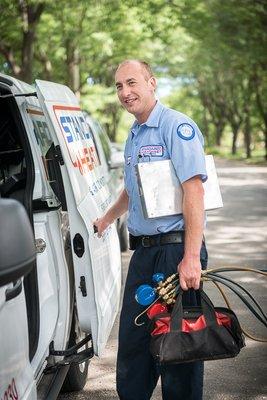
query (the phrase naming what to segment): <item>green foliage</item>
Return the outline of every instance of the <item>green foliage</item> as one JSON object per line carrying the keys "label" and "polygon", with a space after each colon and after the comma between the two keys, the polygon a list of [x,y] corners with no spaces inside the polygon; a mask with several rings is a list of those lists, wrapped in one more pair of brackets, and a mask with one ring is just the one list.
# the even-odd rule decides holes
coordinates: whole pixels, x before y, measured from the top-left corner
{"label": "green foliage", "polygon": [[0,70],[32,83],[36,77],[68,84],[80,97],[84,108],[96,117],[105,125],[112,140],[123,140],[132,120],[119,106],[114,87],[114,73],[119,62],[127,58],[139,58],[150,62],[158,78],[169,77],[170,94],[164,99],[165,103],[187,114],[197,122],[206,137],[206,143],[211,146],[231,145],[233,153],[238,153],[240,145],[250,157],[252,151],[267,151],[267,114],[265,101],[267,97],[266,54],[267,32],[265,28],[267,20],[267,6],[263,0],[189,0],[146,0],[109,0],[57,0],[2,0],[0,4]]}

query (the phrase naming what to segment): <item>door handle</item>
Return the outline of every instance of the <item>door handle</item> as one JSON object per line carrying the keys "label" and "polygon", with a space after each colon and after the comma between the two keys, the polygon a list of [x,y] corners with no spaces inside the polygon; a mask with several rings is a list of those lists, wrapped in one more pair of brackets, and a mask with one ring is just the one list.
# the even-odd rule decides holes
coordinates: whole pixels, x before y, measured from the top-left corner
{"label": "door handle", "polygon": [[13,287],[11,288],[6,289],[5,294],[6,301],[8,301],[16,297],[21,293],[22,289],[22,280],[20,279],[14,282],[13,283]]}

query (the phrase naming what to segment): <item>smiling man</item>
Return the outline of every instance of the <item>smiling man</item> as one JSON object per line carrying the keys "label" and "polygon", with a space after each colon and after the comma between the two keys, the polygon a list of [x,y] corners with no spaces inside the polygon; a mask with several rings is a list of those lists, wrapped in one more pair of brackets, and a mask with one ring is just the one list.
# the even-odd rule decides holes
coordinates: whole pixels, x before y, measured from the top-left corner
{"label": "smiling man", "polygon": [[[203,137],[197,125],[185,115],[162,105],[155,97],[156,80],[148,64],[138,60],[126,60],[116,69],[115,80],[118,97],[123,107],[136,118],[128,137],[125,148],[125,188],[116,202],[103,217],[95,221],[100,236],[107,227],[125,212],[129,210],[128,223],[131,248],[134,252],[129,266],[120,321],[118,357],[117,362],[117,389],[120,400],[150,400],[160,375],[161,379],[163,400],[201,400],[203,388],[203,362],[198,362],[165,366],[158,366],[149,352],[150,335],[145,326],[136,327],[133,320],[144,309],[135,300],[136,289],[143,283],[152,284],[152,275],[157,272],[162,272],[166,277],[179,271],[180,285],[184,289],[183,302],[188,305],[197,305],[197,291],[200,285],[201,267],[205,268],[207,264],[207,252],[203,241],[204,207],[202,182],[207,179],[203,146]],[[183,188],[183,214],[149,219],[143,215],[135,170],[137,162],[159,161],[170,159]],[[162,196],[164,196],[164,182],[162,182]]]}
{"label": "smiling man", "polygon": [[128,112],[134,115],[139,123],[140,124],[145,122],[149,116],[156,103],[155,95],[154,94],[156,87],[156,80],[153,76],[150,67],[146,64],[140,64],[137,62],[127,62],[127,61],[122,64],[118,68],[115,76],[117,92],[120,102]]}

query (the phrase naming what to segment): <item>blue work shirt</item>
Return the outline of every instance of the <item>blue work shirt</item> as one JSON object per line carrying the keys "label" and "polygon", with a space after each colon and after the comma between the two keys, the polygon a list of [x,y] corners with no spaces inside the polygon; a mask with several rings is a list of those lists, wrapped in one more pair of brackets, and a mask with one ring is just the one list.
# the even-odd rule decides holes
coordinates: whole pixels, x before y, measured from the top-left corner
{"label": "blue work shirt", "polygon": [[[131,129],[125,145],[125,187],[129,197],[128,229],[131,234],[135,236],[144,235],[152,235],[165,232],[183,230],[184,228],[184,222],[182,214],[149,219],[144,217],[141,204],[135,167],[138,162],[160,161],[161,160],[171,159],[178,178],[181,183],[197,175],[200,175],[203,183],[207,178],[203,146],[204,142],[203,137],[197,125],[188,117],[181,113],[166,107],[158,101],[155,106],[146,122],[139,125],[136,120]],[[162,194],[164,197],[164,185]]]}

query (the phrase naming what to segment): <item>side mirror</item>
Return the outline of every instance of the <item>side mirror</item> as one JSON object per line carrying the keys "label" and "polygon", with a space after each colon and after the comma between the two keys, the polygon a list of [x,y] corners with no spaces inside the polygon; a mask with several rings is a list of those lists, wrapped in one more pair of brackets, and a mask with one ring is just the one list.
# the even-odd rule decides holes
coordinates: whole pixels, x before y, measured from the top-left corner
{"label": "side mirror", "polygon": [[1,245],[0,258],[0,286],[2,286],[15,281],[27,274],[30,270],[36,257],[36,252],[32,228],[26,211],[22,204],[15,200],[11,199],[0,199],[0,241]]}

